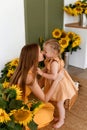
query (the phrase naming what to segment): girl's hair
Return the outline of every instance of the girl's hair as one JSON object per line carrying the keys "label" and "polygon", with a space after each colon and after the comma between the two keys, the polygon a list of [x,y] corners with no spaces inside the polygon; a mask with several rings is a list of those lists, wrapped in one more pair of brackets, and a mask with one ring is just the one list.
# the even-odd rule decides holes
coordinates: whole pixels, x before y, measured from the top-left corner
{"label": "girl's hair", "polygon": [[20,83],[20,87],[23,92],[23,97],[25,97],[25,91],[26,81],[27,75],[30,69],[33,67],[32,74],[33,72],[33,78],[32,85],[34,81],[36,76],[36,72],[38,64],[38,58],[39,52],[39,48],[38,44],[33,43],[33,44],[26,45],[22,48],[19,60],[18,67],[16,69],[14,74],[11,79],[10,85],[14,84],[18,84],[18,81],[21,76]]}
{"label": "girl's hair", "polygon": [[47,40],[45,43],[44,41],[43,48],[47,45],[50,45],[51,48],[56,51],[59,58],[61,59],[60,46],[57,40],[55,39],[51,39]]}

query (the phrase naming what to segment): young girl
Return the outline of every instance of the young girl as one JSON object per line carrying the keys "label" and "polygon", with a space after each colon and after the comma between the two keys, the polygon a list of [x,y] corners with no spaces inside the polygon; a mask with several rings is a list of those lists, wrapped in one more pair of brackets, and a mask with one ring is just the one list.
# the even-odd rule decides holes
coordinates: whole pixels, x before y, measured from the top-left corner
{"label": "young girl", "polygon": [[[31,92],[33,92],[36,97],[45,102],[45,98],[49,96],[49,94],[51,95],[53,93],[53,89],[50,89],[50,93],[46,96],[40,87],[37,81],[37,72],[38,62],[42,61],[43,60],[43,56],[40,50],[40,46],[39,48],[38,44],[29,44],[31,45],[26,45],[22,48],[19,60],[19,63],[17,68],[10,82],[10,85],[14,84],[18,84],[21,89],[23,93],[23,99],[25,103],[27,103],[29,99],[28,98]],[[44,107],[42,109],[42,113],[39,112],[34,116],[34,121],[38,124],[38,128],[40,128],[47,125],[48,124],[53,120],[54,106],[50,103],[46,103]],[[62,78],[62,74],[60,72],[60,76],[61,78],[59,80]],[[45,118],[41,119],[43,113],[43,116],[45,116]],[[55,85],[53,86],[54,90],[55,90]]]}
{"label": "young girl", "polygon": [[[44,52],[45,57],[46,55],[45,66],[45,72],[44,72],[38,68],[38,74],[42,75],[41,76],[46,78],[45,80],[44,91],[45,93],[49,92],[49,89],[52,88],[54,81],[56,86],[55,89],[55,90],[53,94],[50,98],[49,100],[49,98],[48,96],[46,99],[47,101],[50,100],[57,102],[56,103],[58,110],[59,114],[59,118],[56,123],[55,123],[53,127],[56,128],[60,128],[64,123],[65,115],[65,111],[64,104],[67,99],[69,99],[69,110],[73,104],[74,103],[77,96],[77,90],[75,86],[75,84],[71,78],[68,73],[64,68],[64,63],[62,59],[61,58],[60,51],[60,47],[58,43],[55,39],[51,39],[47,41],[46,41],[43,46]],[[57,76],[58,74],[62,69],[63,71],[63,78],[59,81],[61,82],[56,81],[58,80]]]}

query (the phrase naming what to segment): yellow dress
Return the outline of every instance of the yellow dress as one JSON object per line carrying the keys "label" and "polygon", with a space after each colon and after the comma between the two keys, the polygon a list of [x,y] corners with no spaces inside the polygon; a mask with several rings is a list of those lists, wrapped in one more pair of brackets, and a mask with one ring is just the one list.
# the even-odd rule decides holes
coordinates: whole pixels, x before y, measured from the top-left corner
{"label": "yellow dress", "polygon": [[[36,112],[38,113],[35,113],[34,120],[35,122],[38,126],[38,128],[41,128],[48,125],[53,119],[54,117],[53,118],[54,112],[54,106],[50,103],[45,103],[45,105]],[[30,88],[28,87],[30,86],[26,86],[25,93],[25,95],[24,102],[27,103],[29,99],[28,99],[31,92]],[[25,130],[29,130],[29,128],[25,128]]]}
{"label": "yellow dress", "polygon": [[[50,59],[48,62],[46,59],[45,64],[47,71],[47,73],[51,73],[50,70],[51,72],[50,68],[51,64],[53,61],[57,61],[59,66],[59,73],[63,68],[64,72],[64,76],[62,80],[58,83],[55,91],[53,95],[52,96],[51,100],[54,101],[58,101],[56,102],[61,101],[68,101],[68,108],[70,109],[73,105],[76,100],[78,95],[78,91],[73,80],[71,78],[67,71],[64,69],[64,63],[62,59],[61,60],[58,58],[53,58],[55,59]],[[53,82],[52,80],[45,79],[45,83],[44,92],[47,93],[47,92],[51,86]]]}

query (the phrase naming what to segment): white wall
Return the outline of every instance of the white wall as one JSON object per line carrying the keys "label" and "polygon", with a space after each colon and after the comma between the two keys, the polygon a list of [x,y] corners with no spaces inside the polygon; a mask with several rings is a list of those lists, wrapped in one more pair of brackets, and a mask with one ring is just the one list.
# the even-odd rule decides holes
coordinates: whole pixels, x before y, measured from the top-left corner
{"label": "white wall", "polygon": [[0,0],[0,72],[1,70],[4,66],[5,63],[14,58],[19,57],[20,51],[23,46],[25,43],[25,33],[24,16],[24,0]]}
{"label": "white wall", "polygon": [[87,67],[87,29],[81,28],[69,27],[65,27],[65,29],[68,33],[69,32],[71,31],[76,33],[80,35],[81,39],[81,46],[80,44],[81,50],[77,50],[76,52],[72,52],[72,54],[70,54],[69,61],[69,65],[71,65],[79,68],[86,69]]}

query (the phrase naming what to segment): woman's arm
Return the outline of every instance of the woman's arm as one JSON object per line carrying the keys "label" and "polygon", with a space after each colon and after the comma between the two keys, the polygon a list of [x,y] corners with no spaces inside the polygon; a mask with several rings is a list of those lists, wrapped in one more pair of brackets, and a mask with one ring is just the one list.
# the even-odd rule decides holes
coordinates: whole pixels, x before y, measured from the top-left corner
{"label": "woman's arm", "polygon": [[57,78],[58,72],[58,63],[55,61],[53,61],[51,65],[51,73],[50,74],[46,73],[45,73],[40,69],[38,67],[37,73],[38,71],[38,75],[39,74],[43,77],[47,78],[48,79],[55,80]]}
{"label": "woman's arm", "polygon": [[39,85],[37,80],[36,78],[32,86],[29,86],[33,94],[39,99],[44,102],[45,102],[46,97],[43,91]]}

